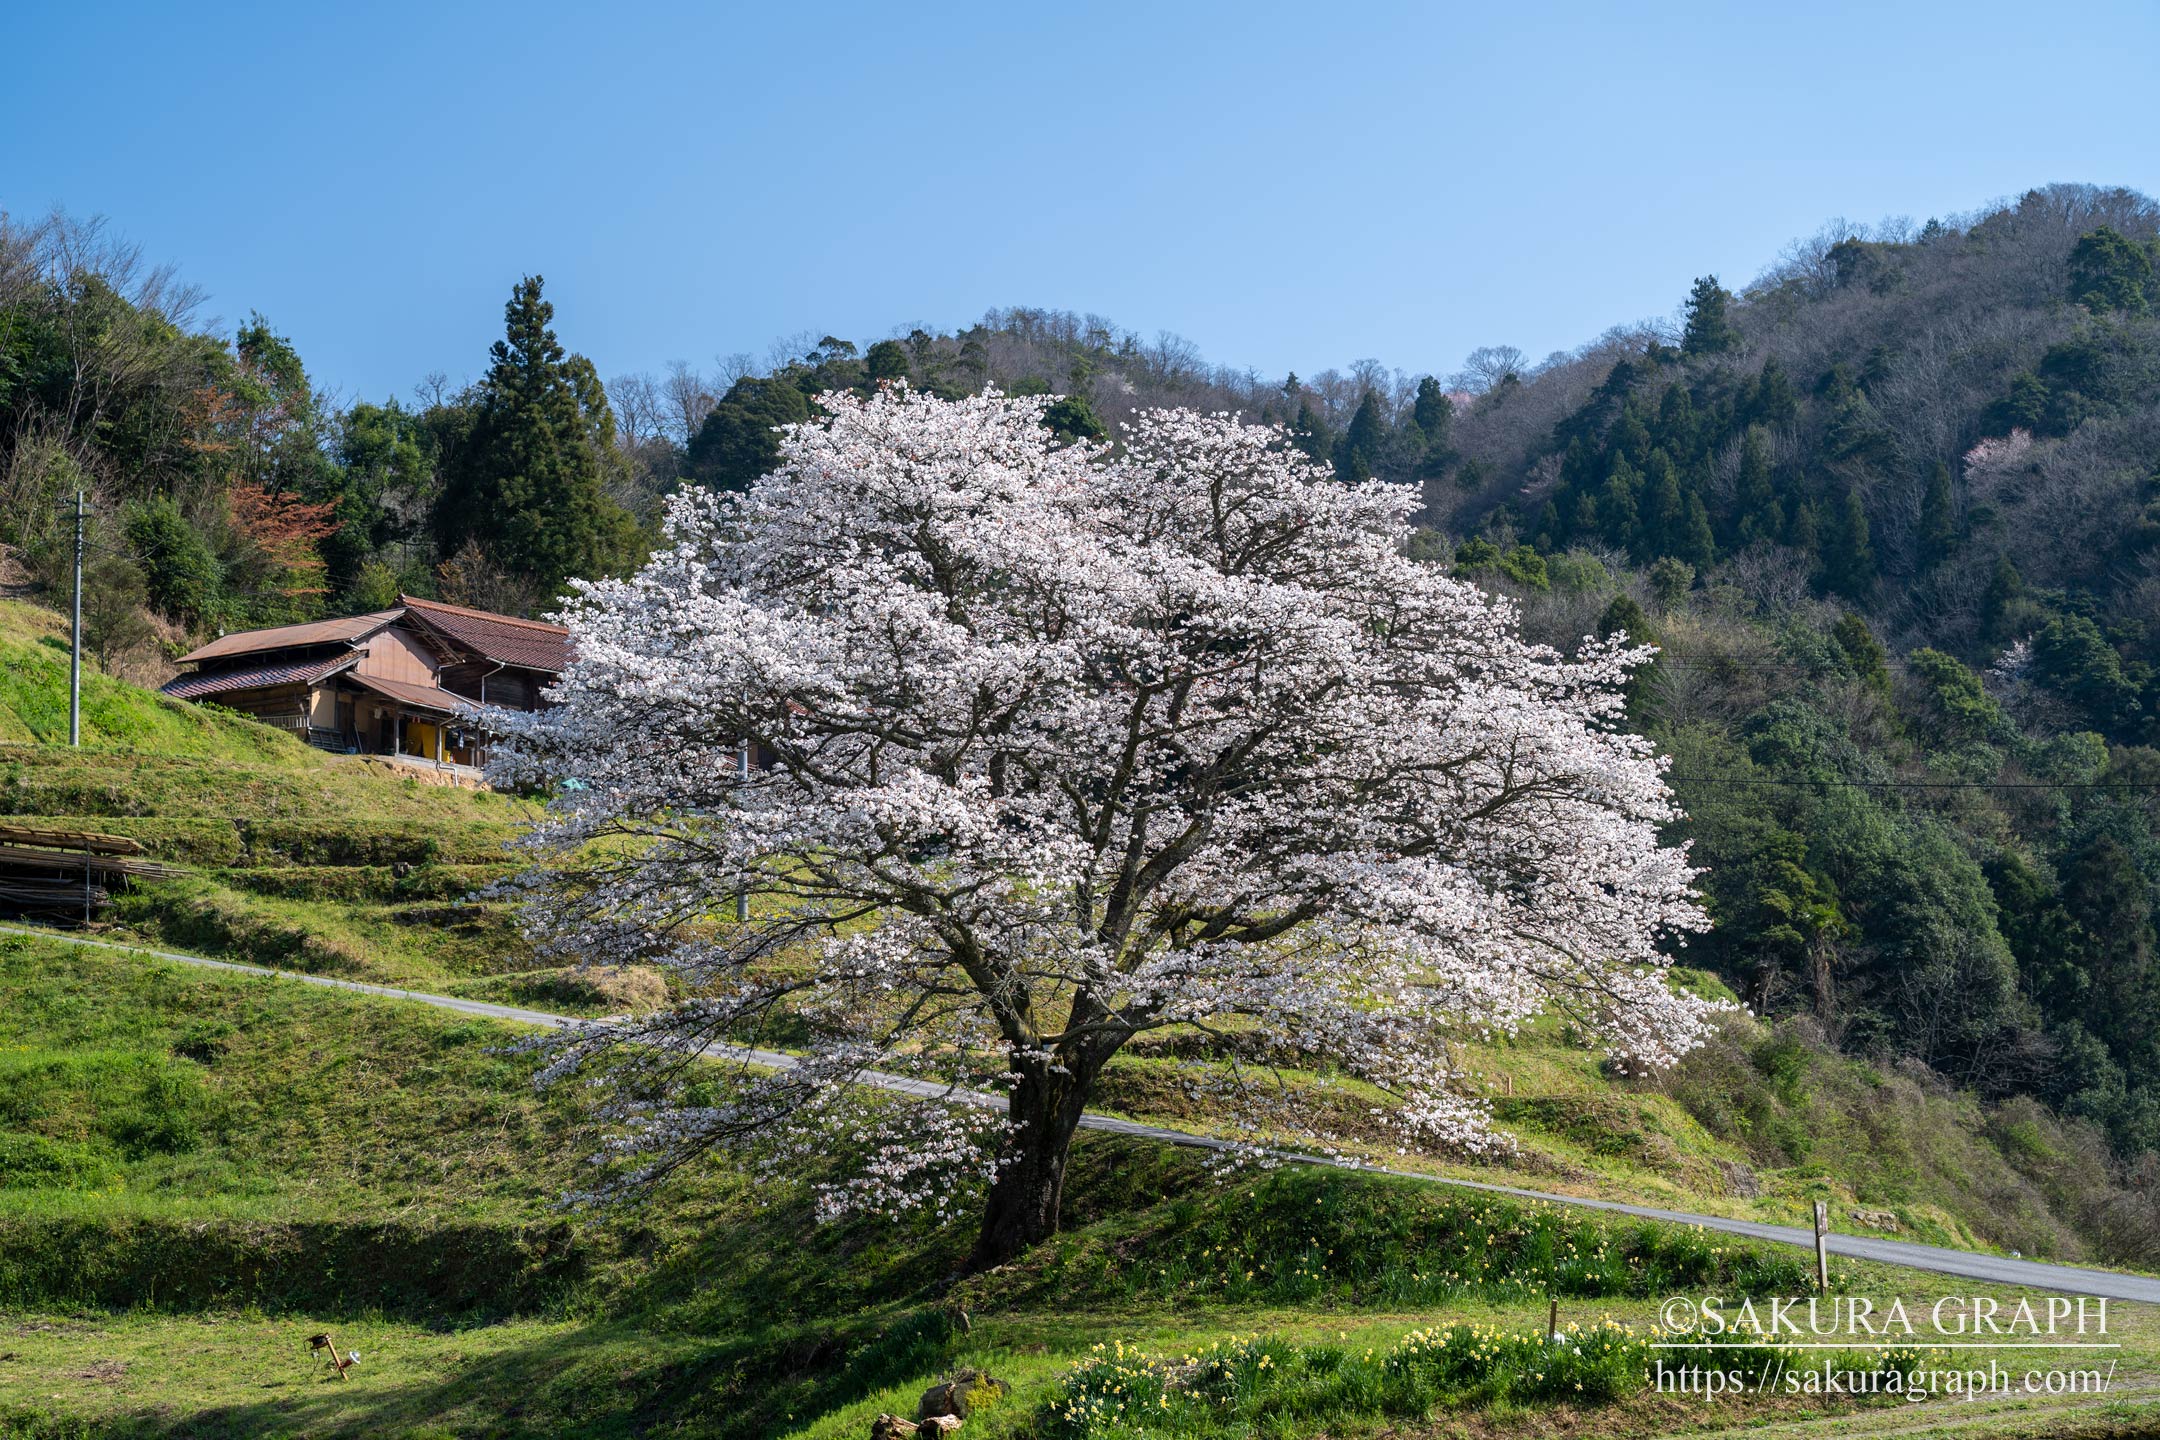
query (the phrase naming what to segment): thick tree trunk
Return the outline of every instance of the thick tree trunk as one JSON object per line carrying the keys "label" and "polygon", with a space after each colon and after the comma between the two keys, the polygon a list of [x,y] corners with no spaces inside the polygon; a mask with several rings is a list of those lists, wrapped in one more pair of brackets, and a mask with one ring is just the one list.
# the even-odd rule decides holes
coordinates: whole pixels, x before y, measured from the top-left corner
{"label": "thick tree trunk", "polygon": [[1004,1154],[1003,1163],[989,1191],[980,1234],[965,1269],[971,1274],[1006,1262],[1057,1233],[1066,1163],[1097,1065],[1092,1063],[1076,1067],[1077,1074],[1053,1074],[1040,1064],[1016,1071],[1008,1112],[1016,1128]]}

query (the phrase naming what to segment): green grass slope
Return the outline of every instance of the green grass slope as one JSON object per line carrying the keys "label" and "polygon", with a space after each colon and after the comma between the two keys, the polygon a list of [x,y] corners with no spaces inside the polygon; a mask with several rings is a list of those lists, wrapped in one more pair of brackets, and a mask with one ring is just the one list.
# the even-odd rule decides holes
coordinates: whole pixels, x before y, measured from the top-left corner
{"label": "green grass slope", "polygon": [[[0,1315],[0,1436],[220,1440],[225,1437],[862,1436],[879,1411],[910,1411],[923,1388],[963,1365],[984,1367],[1014,1386],[1003,1403],[969,1420],[963,1435],[1546,1434],[1874,1415],[1889,1403],[1790,1401],[1680,1411],[1643,1387],[1641,1331],[1666,1293],[1787,1294],[1805,1284],[1799,1252],[1328,1169],[1211,1175],[1186,1153],[1097,1137],[1076,1156],[1066,1233],[1013,1266],[948,1287],[967,1235],[883,1220],[819,1224],[809,1191],[706,1165],[656,1206],[596,1219],[564,1213],[554,1197],[577,1177],[571,1095],[535,1096],[513,1030],[403,1004],[11,937],[0,946]],[[2004,1411],[2005,1424],[2045,1416],[2059,1433],[2109,1433],[2152,1386],[2160,1325],[2130,1306],[2114,1322],[2126,1349],[2113,1398],[2064,1409]],[[304,1339],[325,1328],[364,1358],[343,1383],[309,1361]],[[1863,1267],[1839,1280],[1874,1294],[1933,1294],[1926,1278]],[[1525,1341],[1555,1300],[1579,1339],[1552,1360]]]}

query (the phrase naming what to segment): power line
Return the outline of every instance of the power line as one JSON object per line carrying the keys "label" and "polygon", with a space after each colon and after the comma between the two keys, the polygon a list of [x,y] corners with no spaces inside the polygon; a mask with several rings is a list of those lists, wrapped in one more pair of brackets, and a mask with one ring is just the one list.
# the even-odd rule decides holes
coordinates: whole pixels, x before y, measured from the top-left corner
{"label": "power line", "polygon": [[1668,782],[1735,787],[1756,787],[1826,788],[1833,787],[1940,790],[2133,791],[2160,791],[2160,782],[1975,782],[1953,781],[1861,780],[1839,777],[1816,779],[1667,775]]}
{"label": "power line", "polygon": [[1673,664],[1723,667],[1738,670],[1762,670],[1840,673],[1833,662],[1783,661],[1709,655],[1670,654],[1661,652],[1650,658],[1648,664]]}

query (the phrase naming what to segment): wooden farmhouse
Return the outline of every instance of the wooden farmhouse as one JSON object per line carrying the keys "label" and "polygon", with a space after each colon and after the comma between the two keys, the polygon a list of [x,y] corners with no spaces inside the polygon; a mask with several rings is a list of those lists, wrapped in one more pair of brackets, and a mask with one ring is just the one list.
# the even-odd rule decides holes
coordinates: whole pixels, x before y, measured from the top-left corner
{"label": "wooden farmhouse", "polygon": [[446,766],[482,765],[487,738],[479,722],[482,706],[535,710],[543,704],[541,692],[568,665],[569,633],[559,626],[401,595],[397,607],[370,614],[226,634],[180,659],[194,669],[162,687],[167,696],[229,707],[331,751],[389,756]]}

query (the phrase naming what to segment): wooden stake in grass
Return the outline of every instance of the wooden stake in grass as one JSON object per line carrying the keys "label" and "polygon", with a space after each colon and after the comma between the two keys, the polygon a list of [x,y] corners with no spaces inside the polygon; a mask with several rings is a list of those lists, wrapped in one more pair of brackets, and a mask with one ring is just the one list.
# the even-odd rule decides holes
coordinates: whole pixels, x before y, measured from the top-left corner
{"label": "wooden stake in grass", "polygon": [[1818,1289],[1826,1293],[1829,1286],[1827,1254],[1828,1214],[1827,1202],[1819,1200],[1814,1203],[1814,1226]]}
{"label": "wooden stake in grass", "polygon": [[1550,1340],[1557,1341],[1559,1337],[1557,1298],[1550,1300],[1548,1330],[1548,1336]]}
{"label": "wooden stake in grass", "polygon": [[326,1331],[311,1337],[309,1343],[311,1356],[324,1350],[328,1350],[328,1362],[335,1371],[341,1381],[347,1378],[347,1371],[358,1359],[357,1353],[340,1354],[331,1337]]}

